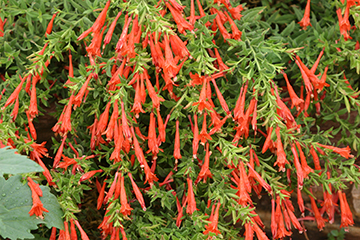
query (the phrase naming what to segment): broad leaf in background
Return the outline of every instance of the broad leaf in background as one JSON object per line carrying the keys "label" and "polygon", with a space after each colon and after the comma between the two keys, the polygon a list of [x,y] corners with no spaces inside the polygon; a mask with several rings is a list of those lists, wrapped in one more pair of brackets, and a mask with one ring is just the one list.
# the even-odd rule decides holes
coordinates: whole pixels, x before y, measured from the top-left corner
{"label": "broad leaf in background", "polygon": [[24,155],[16,154],[15,155],[16,149],[0,148],[0,175],[7,174],[17,174],[21,173],[38,172],[42,172],[43,170],[40,165],[39,165]]}
{"label": "broad leaf in background", "polygon": [[18,239],[34,239],[34,236],[29,232],[38,228],[38,224],[43,223],[49,228],[54,227],[63,229],[63,224],[61,218],[63,214],[55,196],[50,193],[49,187],[41,186],[40,187],[43,192],[43,197],[40,198],[44,206],[49,212],[44,214],[44,219],[39,219],[34,215],[30,217],[29,212],[32,206],[31,190],[27,184],[21,184],[21,175],[16,175],[6,180],[0,176],[0,234],[3,238]]}

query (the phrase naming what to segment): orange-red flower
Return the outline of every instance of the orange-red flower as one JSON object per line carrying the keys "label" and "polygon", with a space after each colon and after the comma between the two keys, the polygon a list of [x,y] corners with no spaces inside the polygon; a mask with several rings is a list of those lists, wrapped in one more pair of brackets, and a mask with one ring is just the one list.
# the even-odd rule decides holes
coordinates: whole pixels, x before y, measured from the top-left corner
{"label": "orange-red flower", "polygon": [[120,11],[115,18],[112,23],[104,39],[104,43],[103,47],[104,49],[106,45],[109,44],[112,37],[112,35],[116,25],[116,23],[119,17],[121,16],[122,12]]}
{"label": "orange-red flower", "polygon": [[87,235],[83,229],[82,228],[80,224],[76,219],[75,222],[75,223],[79,231],[80,231],[81,237],[82,240],[89,240],[89,239]]}
{"label": "orange-red flower", "polygon": [[111,1],[112,0],[108,0],[104,8],[92,26],[93,27],[91,27],[79,36],[77,40],[79,41],[86,37],[90,32],[94,32],[95,33],[100,32],[100,31],[103,26],[105,22],[106,17],[108,8],[109,8]]}
{"label": "orange-red flower", "polygon": [[353,226],[354,224],[353,217],[350,208],[346,199],[346,195],[340,190],[339,189],[338,194],[340,200],[341,218],[341,223],[340,228],[343,227]]}
{"label": "orange-red flower", "polygon": [[52,18],[49,23],[46,30],[45,37],[47,37],[47,35],[51,33],[53,25],[54,19],[56,16],[58,12],[57,12],[53,14]]}
{"label": "orange-red flower", "polygon": [[96,173],[103,172],[103,170],[101,169],[97,170],[94,170],[87,172],[83,175],[81,176],[78,183],[82,182],[83,181],[87,180],[94,176]]}
{"label": "orange-red flower", "polygon": [[141,193],[138,187],[132,177],[132,175],[129,171],[128,175],[131,181],[134,192],[136,197],[139,202],[140,206],[142,207],[143,211],[146,211],[146,207],[145,202]]}
{"label": "orange-red flower", "polygon": [[212,222],[205,226],[206,230],[202,233],[205,235],[209,233],[210,232],[217,234],[220,234],[220,231],[218,230],[218,226],[219,210],[221,205],[220,200],[217,204],[217,206],[215,212],[213,216],[210,216]]}
{"label": "orange-red flower", "polygon": [[43,219],[43,212],[49,212],[48,210],[43,207],[43,204],[40,199],[38,193],[39,192],[37,188],[34,189],[33,185],[29,182],[28,183],[29,187],[30,187],[32,192],[32,196],[33,204],[31,210],[29,211],[29,215],[31,216],[35,214],[38,217],[42,219]]}
{"label": "orange-red flower", "polygon": [[210,170],[209,169],[209,161],[211,153],[209,150],[209,143],[206,143],[206,152],[204,161],[197,179],[196,182],[197,184],[202,178],[204,183],[205,182],[206,182],[207,177],[212,178],[212,174]]}
{"label": "orange-red flower", "polygon": [[305,30],[306,30],[309,25],[312,26],[310,22],[310,4],[311,0],[308,0],[307,3],[305,10],[304,15],[302,19],[299,23],[301,27]]}
{"label": "orange-red flower", "polygon": [[327,223],[327,220],[322,217],[320,212],[319,211],[319,210],[314,199],[311,195],[309,195],[311,202],[311,206],[313,213],[315,217],[316,223],[317,221],[317,226],[320,231],[324,228],[325,224],[326,221]]}
{"label": "orange-red flower", "polygon": [[188,207],[187,205],[186,213],[191,215],[195,211],[197,210],[196,205],[195,196],[193,190],[193,185],[192,181],[188,176],[187,180],[188,186],[187,201]]}
{"label": "orange-red flower", "polygon": [[130,215],[131,214],[131,210],[133,210],[130,206],[127,200],[126,192],[124,182],[124,176],[120,176],[120,189],[121,187],[120,194],[120,200],[121,204],[120,213],[121,213],[126,216]]}
{"label": "orange-red flower", "polygon": [[318,145],[324,148],[329,149],[338,154],[348,159],[348,158],[352,158],[355,156],[351,154],[351,150],[349,146],[348,146],[345,148],[341,148],[325,145],[318,143]]}
{"label": "orange-red flower", "polygon": [[176,160],[176,164],[177,162],[177,160],[182,158],[180,151],[180,142],[179,125],[179,120],[176,120],[176,129],[175,136],[174,151],[173,155]]}
{"label": "orange-red flower", "polygon": [[[167,2],[165,2],[165,3],[167,7],[170,11],[173,17],[175,22],[176,22],[178,29],[180,33],[186,35],[186,34],[185,30],[189,30],[192,31],[194,27],[193,25],[192,25],[184,19],[180,11],[174,7],[172,6]],[[174,0],[173,2],[175,2]]]}
{"label": "orange-red flower", "polygon": [[276,164],[279,168],[279,171],[281,171],[285,172],[285,165],[290,163],[286,160],[286,155],[284,151],[282,141],[281,143],[280,131],[280,127],[277,126],[276,131],[277,140],[276,141],[276,145],[277,151],[276,149],[277,160],[274,164],[274,167]]}

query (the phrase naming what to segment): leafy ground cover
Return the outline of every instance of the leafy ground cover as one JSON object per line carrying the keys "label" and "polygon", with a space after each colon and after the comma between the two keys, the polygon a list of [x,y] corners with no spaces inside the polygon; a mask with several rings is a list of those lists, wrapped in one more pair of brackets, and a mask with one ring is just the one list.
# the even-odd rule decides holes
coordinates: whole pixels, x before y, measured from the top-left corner
{"label": "leafy ground cover", "polygon": [[[292,235],[292,231],[305,232],[303,221],[315,221],[320,231],[326,223],[340,219],[343,228],[354,225],[353,217],[344,192],[348,183],[359,185],[360,168],[355,162],[360,142],[358,135],[360,118],[350,121],[349,114],[360,110],[357,90],[360,67],[359,52],[359,2],[352,0],[273,1],[267,0],[243,2],[227,0],[102,1],[34,0],[16,1],[9,0],[0,2],[0,108],[0,146],[16,148],[19,153],[26,154],[42,167],[42,172],[6,172],[0,179],[2,185],[28,183],[22,187],[33,197],[26,217],[31,217],[32,225],[23,230],[46,239],[185,239],[241,239],[280,239]],[[254,199],[269,195],[271,208],[271,236],[266,236]],[[53,214],[42,199],[55,197],[62,210],[61,224],[42,224]],[[53,136],[50,142],[39,141],[41,125],[38,121],[44,116],[51,116],[57,120],[52,129]],[[9,230],[5,223],[0,229],[0,235],[11,239],[31,237],[6,235]],[[323,130],[319,127],[326,121],[338,122],[338,127]],[[316,197],[312,190],[321,186],[323,198]],[[305,207],[303,196],[309,196],[310,207]],[[334,145],[330,140],[340,133],[341,137]],[[8,221],[4,216],[0,208],[0,221]],[[25,217],[23,210],[18,217]]]}

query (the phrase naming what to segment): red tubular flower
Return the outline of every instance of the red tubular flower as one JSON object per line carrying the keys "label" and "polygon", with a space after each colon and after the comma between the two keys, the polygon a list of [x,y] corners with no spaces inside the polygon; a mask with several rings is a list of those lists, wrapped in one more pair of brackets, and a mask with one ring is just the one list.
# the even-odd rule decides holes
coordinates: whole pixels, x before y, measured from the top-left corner
{"label": "red tubular flower", "polygon": [[103,26],[105,22],[106,17],[108,8],[109,8],[111,2],[112,1],[108,0],[104,8],[92,26],[92,27],[87,30],[79,36],[77,40],[79,41],[86,37],[90,32],[100,32],[100,31]]}
{"label": "red tubular flower", "polygon": [[299,68],[301,72],[302,77],[305,85],[306,92],[311,92],[313,89],[313,87],[310,81],[308,76],[302,67],[299,61],[297,60],[295,60],[295,61]]}
{"label": "red tubular flower", "polygon": [[[217,61],[217,62],[219,66],[219,71],[222,72],[225,70],[228,70],[229,68],[222,60],[222,59],[217,49],[218,48],[214,48],[215,54]],[[213,41],[215,44],[214,40]]]}
{"label": "red tubular flower", "polygon": [[71,230],[70,236],[71,240],[77,240],[77,235],[74,222],[74,219],[70,219],[70,232]]}
{"label": "red tubular flower", "polygon": [[176,128],[175,137],[174,150],[174,154],[173,152],[174,158],[176,159],[176,163],[177,165],[177,160],[182,158],[180,151],[180,142],[179,125],[179,120],[176,120]]}
{"label": "red tubular flower", "polygon": [[218,87],[214,79],[212,77],[211,80],[213,84],[218,98],[221,106],[225,112],[229,115],[232,112],[230,112],[227,104]]}
{"label": "red tubular flower", "polygon": [[132,175],[129,171],[128,175],[131,181],[134,192],[135,195],[140,204],[141,208],[142,206],[143,211],[146,211],[146,207],[145,202],[143,198],[142,194],[139,189],[138,187],[133,179]]}
{"label": "red tubular flower", "polygon": [[161,110],[157,108],[156,111],[157,109],[157,121],[158,125],[159,139],[161,142],[165,142],[166,138],[166,135],[165,126],[161,117],[160,111]]}
{"label": "red tubular flower", "polygon": [[56,16],[58,12],[57,12],[53,14],[52,18],[49,23],[46,30],[45,37],[47,37],[47,35],[51,33],[53,25],[54,19]]}
{"label": "red tubular flower", "polygon": [[208,102],[206,98],[206,84],[207,86],[206,78],[204,78],[203,83],[203,85],[200,94],[199,101],[195,103],[193,103],[193,106],[198,106],[198,110],[201,114],[205,108],[209,110],[211,109],[211,105]]}
{"label": "red tubular flower", "polygon": [[212,174],[210,170],[209,169],[209,160],[211,153],[210,151],[209,153],[209,143],[207,143],[206,146],[206,152],[204,161],[197,179],[196,182],[197,184],[202,178],[204,183],[205,182],[206,182],[207,177],[208,177],[212,178]]}
{"label": "red tubular flower", "polygon": [[101,52],[100,47],[101,49],[101,43],[104,32],[105,31],[107,26],[105,26],[101,32],[94,32],[93,34],[93,38],[90,45],[87,48],[86,46],[86,50],[90,58],[90,61],[91,65],[95,65],[95,63],[92,63],[92,57],[97,56],[101,56]]}
{"label": "red tubular flower", "polygon": [[104,49],[106,45],[109,44],[112,37],[112,35],[119,17],[121,16],[122,12],[120,11],[115,18],[112,23],[104,39],[104,43],[103,47]]}
{"label": "red tubular flower", "polygon": [[240,41],[241,39],[242,33],[238,28],[233,20],[228,14],[229,13],[225,12],[226,15],[230,24],[232,31],[232,39],[234,39]]}
{"label": "red tubular flower", "polygon": [[298,186],[301,190],[303,186],[304,177],[305,178],[303,170],[299,160],[298,154],[294,142],[291,146],[291,149],[294,156],[294,163],[296,170],[298,185]]}
{"label": "red tubular flower", "polygon": [[150,150],[155,157],[157,155],[159,151],[159,147],[156,135],[155,117],[153,112],[151,112],[150,115],[150,120],[148,132],[148,144],[149,152]]}
{"label": "red tubular flower", "polygon": [[294,227],[299,230],[299,233],[302,233],[303,231],[303,229],[294,213],[294,208],[291,202],[288,198],[285,198],[284,201],[286,208],[287,212]]}
{"label": "red tubular flower", "polygon": [[190,24],[194,26],[196,20],[195,15],[195,7],[194,0],[191,0],[190,7],[190,15],[189,20]]}
{"label": "red tubular flower", "polygon": [[274,164],[274,167],[276,164],[279,168],[279,171],[281,171],[285,172],[285,165],[290,163],[286,160],[286,155],[284,151],[282,141],[281,143],[280,131],[280,127],[277,126],[276,131],[277,140],[276,141],[276,150],[277,160]]}
{"label": "red tubular flower", "polygon": [[302,19],[299,23],[301,27],[305,30],[306,30],[309,25],[312,26],[310,22],[310,2],[312,1],[308,0],[307,3],[305,10],[304,15]]}
{"label": "red tubular flower", "polygon": [[244,207],[248,205],[248,204],[252,204],[252,201],[249,194],[251,191],[251,186],[248,178],[246,174],[246,171],[244,167],[244,164],[241,160],[239,164],[240,177],[238,182],[237,183],[237,188],[235,188],[239,191],[235,194],[240,198],[236,200],[238,201],[237,202]]}
{"label": "red tubular flower", "polygon": [[341,218],[341,223],[340,228],[344,227],[353,226],[354,224],[353,217],[347,201],[345,193],[342,193],[341,189],[340,191],[339,189],[338,194],[340,200]]}
{"label": "red tubular flower", "polygon": [[110,119],[109,123],[106,130],[101,134],[106,134],[106,140],[109,141],[114,138],[114,131],[115,123],[116,123],[119,116],[118,106],[117,101],[117,99],[116,99],[113,105],[113,111],[111,116]]}
{"label": "red tubular flower", "polygon": [[38,115],[37,101],[36,90],[36,85],[37,81],[36,78],[33,78],[32,81],[32,86],[30,100],[30,105],[28,111],[29,114],[32,120],[34,118]]}
{"label": "red tubular flower", "polygon": [[82,99],[84,95],[88,85],[93,76],[93,73],[91,73],[87,78],[85,82],[82,86],[75,98],[73,104],[74,102],[74,108],[79,107],[82,101]]}
{"label": "red tubular flower", "polygon": [[173,17],[175,22],[176,22],[178,29],[180,33],[186,35],[185,29],[186,30],[188,30],[192,31],[194,27],[182,17],[181,12],[177,9],[173,7],[167,2],[165,2],[165,3],[167,7],[170,11]]}
{"label": "red tubular flower", "polygon": [[321,168],[319,158],[315,150],[311,144],[310,149],[310,154],[312,155],[315,167],[315,170],[321,170]]}
{"label": "red tubular flower", "polygon": [[254,232],[252,227],[251,222],[246,222],[245,225],[245,230],[244,237],[245,235],[245,240],[253,240],[253,236]]}
{"label": "red tubular flower", "polygon": [[170,35],[169,39],[170,39],[171,48],[172,48],[174,54],[182,59],[188,56],[190,56],[190,58],[192,58],[184,42],[180,39],[178,35]]}
{"label": "red tubular flower", "polygon": [[104,201],[105,190],[106,184],[105,179],[103,183],[103,185],[100,190],[99,193],[99,195],[97,201],[97,210],[101,210],[100,209]]}
{"label": "red tubular flower", "polygon": [[30,117],[29,113],[27,112],[29,111],[26,111],[27,119],[28,119],[28,123],[30,131],[30,133],[33,139],[35,140],[37,139],[37,135],[36,130],[34,126],[32,121],[33,121]]}
{"label": "red tubular flower", "polygon": [[111,184],[109,191],[108,191],[106,196],[104,200],[105,203],[109,203],[107,202],[113,197],[117,183],[118,175],[120,173],[116,172],[114,178],[113,182]]}
{"label": "red tubular flower", "polygon": [[300,157],[301,164],[304,174],[304,178],[308,178],[308,174],[311,172],[315,172],[314,171],[311,167],[309,167],[307,163],[306,158],[301,148],[301,146],[299,142],[297,141],[295,141],[295,143],[297,147],[298,151],[299,149]]}
{"label": "red tubular flower", "polygon": [[124,176],[120,176],[120,183],[121,187],[120,198],[121,205],[120,212],[121,213],[126,216],[130,215],[131,214],[131,210],[133,210],[128,203],[125,189],[124,180]]}
{"label": "red tubular flower", "polygon": [[261,186],[272,195],[272,191],[271,186],[267,183],[266,182],[254,169],[248,162],[247,164],[249,172],[248,175],[249,178],[253,178],[257,180],[259,182],[260,186]]}
{"label": "red tubular flower", "polygon": [[5,104],[3,108],[2,106],[2,110],[6,108],[6,107],[10,105],[17,99],[22,88],[22,86],[26,79],[30,77],[30,75],[28,75],[28,77],[21,78],[21,76],[19,76],[21,80],[20,84],[19,84],[11,95],[10,95]]}
{"label": "red tubular flower", "polygon": [[271,217],[271,231],[274,239],[277,234],[278,224],[278,220],[276,219],[275,204],[275,199],[272,198],[271,201],[272,206]]}
{"label": "red tubular flower", "polygon": [[261,229],[256,222],[254,222],[252,228],[256,234],[257,238],[260,240],[269,240],[269,239],[266,235],[262,229],[261,231]]}
{"label": "red tubular flower", "polygon": [[327,220],[322,217],[320,213],[318,208],[314,199],[311,195],[309,195],[311,202],[311,206],[313,213],[315,217],[316,223],[317,221],[317,226],[320,231],[324,229],[325,223]]}
{"label": "red tubular flower", "polygon": [[135,113],[135,117],[137,118],[139,117],[139,113],[145,113],[145,112],[142,108],[140,90],[140,81],[137,81],[136,85],[135,96],[133,107],[131,111]]}
{"label": "red tubular flower", "polygon": [[126,139],[127,138],[130,142],[132,138],[132,136],[129,125],[128,124],[127,115],[126,115],[123,101],[121,101],[121,105],[122,115],[121,114],[122,125],[123,133]]}
{"label": "red tubular flower", "polygon": [[29,188],[30,186],[31,190],[35,192],[38,196],[42,197],[43,195],[43,193],[39,185],[40,184],[35,183],[32,179],[33,178],[27,177]]}
{"label": "red tubular flower", "polygon": [[216,21],[216,24],[220,32],[224,39],[224,40],[229,39],[231,39],[231,36],[223,25],[223,24],[220,17],[219,12],[220,11],[216,11],[217,13],[217,14],[214,21]]}
{"label": "red tubular flower", "polygon": [[188,176],[187,180],[188,186],[187,201],[188,207],[187,205],[186,213],[191,215],[195,211],[197,210],[196,205],[195,196],[193,190],[193,185],[192,181]]}
{"label": "red tubular flower", "polygon": [[292,234],[292,232],[287,231],[284,224],[284,220],[283,215],[281,209],[280,201],[280,197],[278,195],[277,198],[276,202],[277,204],[276,211],[275,216],[276,214],[276,220],[278,224],[277,225],[277,233],[274,237],[274,239],[282,239],[287,236],[291,236]]}
{"label": "red tubular flower", "polygon": [[153,107],[155,108],[159,108],[160,106],[160,102],[164,101],[164,99],[156,94],[155,90],[149,79],[147,74],[141,74],[140,77],[144,77],[142,76],[145,75],[146,85],[146,87],[148,91],[148,93],[152,101]]}
{"label": "red tubular flower", "polygon": [[212,140],[211,136],[207,133],[207,129],[206,118],[207,113],[205,111],[204,115],[202,129],[199,136],[199,140],[200,140],[202,145],[206,145],[204,144],[208,141],[206,140]]}
{"label": "red tubular flower", "polygon": [[103,172],[103,170],[101,169],[97,170],[94,170],[87,172],[83,175],[81,176],[79,181],[78,184],[80,184],[80,182],[87,180],[94,176],[95,174],[99,172]]}
{"label": "red tubular flower", "polygon": [[56,227],[52,227],[50,239],[49,237],[49,240],[56,240],[56,232],[57,228]]}
{"label": "red tubular flower", "polygon": [[3,19],[5,20],[3,21],[0,16],[0,37],[3,37],[4,35],[4,26],[7,19]]}
{"label": "red tubular flower", "polygon": [[218,230],[218,226],[219,210],[221,205],[220,200],[217,204],[217,206],[214,214],[213,217],[210,217],[212,222],[205,226],[206,230],[202,233],[205,235],[209,233],[210,232],[215,233],[216,235],[220,234],[220,231]]}
{"label": "red tubular flower", "polygon": [[264,144],[263,143],[262,153],[265,153],[273,141],[271,140],[272,130],[273,132],[273,127],[269,127],[267,130],[267,133],[266,138]]}
{"label": "red tubular flower", "polygon": [[197,118],[196,112],[194,115],[194,123],[193,140],[192,144],[193,152],[193,156],[196,160],[197,156],[197,153],[199,145],[199,140],[200,142],[199,136],[199,132]]}
{"label": "red tubular flower", "polygon": [[[323,208],[321,211],[321,212],[326,211],[327,214],[329,218],[329,223],[333,223],[334,222],[335,214],[335,206],[337,206],[337,204],[333,201],[332,192],[332,186],[329,182],[328,188],[329,187],[330,192],[329,192],[325,189],[323,192],[323,194],[324,200],[322,204]],[[329,179],[330,177],[330,172],[327,172],[327,175]]]}
{"label": "red tubular flower", "polygon": [[30,187],[32,192],[32,196],[33,204],[31,210],[29,211],[29,215],[31,216],[35,214],[38,217],[42,219],[44,218],[43,216],[43,212],[49,212],[48,210],[43,207],[43,204],[40,199],[36,189],[33,189],[33,186],[28,182],[29,187]]}
{"label": "red tubular flower", "polygon": [[297,201],[299,208],[299,209],[302,214],[302,216],[304,216],[305,210],[305,208],[302,196],[301,190],[298,186],[297,191]]}
{"label": "red tubular flower", "polygon": [[348,146],[345,148],[341,148],[325,145],[318,143],[318,145],[324,148],[329,149],[338,154],[348,159],[348,158],[352,158],[355,156],[351,154],[351,150],[349,146]]}
{"label": "red tubular flower", "polygon": [[71,125],[71,114],[72,104],[74,99],[74,95],[73,94],[71,95],[62,119],[61,120],[61,124],[59,132],[64,135],[65,135],[72,130]]}
{"label": "red tubular flower", "polygon": [[[12,118],[13,123],[16,119],[18,114],[19,106],[19,99],[17,96],[12,113],[10,115]],[[1,101],[1,97],[0,95],[0,99]]]}
{"label": "red tubular flower", "polygon": [[120,51],[126,42],[126,38],[128,31],[129,26],[132,19],[128,19],[128,15],[126,13],[125,18],[125,20],[123,28],[122,34],[121,34],[116,46],[115,50],[118,52]]}
{"label": "red tubular flower", "polygon": [[75,220],[75,223],[79,231],[80,231],[81,237],[82,240],[89,240],[88,236],[87,235],[84,230],[83,230],[81,226],[77,220]]}
{"label": "red tubular flower", "polygon": [[339,20],[339,26],[341,35],[343,35],[345,41],[349,40],[347,39],[352,39],[352,38],[348,33],[348,32],[351,28],[351,26],[349,20],[349,9],[350,5],[348,1],[347,0],[347,4],[345,10],[344,16],[342,16],[340,7],[336,12]]}
{"label": "red tubular flower", "polygon": [[294,104],[299,111],[300,108],[300,104],[304,102],[304,101],[297,96],[290,83],[287,77],[287,74],[284,72],[282,72],[283,75],[286,81],[287,87],[291,100],[292,103],[291,108],[293,108]]}

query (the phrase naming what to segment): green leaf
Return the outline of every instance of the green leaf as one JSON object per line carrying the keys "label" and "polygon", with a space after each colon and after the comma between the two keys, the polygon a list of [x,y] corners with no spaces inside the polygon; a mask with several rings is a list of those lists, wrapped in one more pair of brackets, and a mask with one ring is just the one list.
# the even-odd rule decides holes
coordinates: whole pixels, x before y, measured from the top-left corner
{"label": "green leaf", "polygon": [[26,238],[30,239],[34,239],[34,236],[29,232],[38,228],[37,224],[44,223],[49,228],[54,227],[63,229],[62,216],[62,212],[55,196],[50,193],[50,189],[47,187],[41,186],[43,193],[43,197],[40,197],[44,207],[49,211],[48,213],[44,212],[44,219],[38,218],[34,215],[30,217],[29,212],[32,206],[32,202],[31,191],[28,185],[23,185],[21,182],[21,175],[16,175],[6,180],[0,176],[0,234],[3,238],[18,239],[22,239]]}
{"label": "green leaf", "polygon": [[28,157],[18,154],[14,153],[18,150],[14,149],[2,148],[0,150],[0,174],[1,176],[6,173],[7,174],[17,174],[22,173],[37,172],[41,172],[43,171],[42,167],[33,161],[28,158]]}

